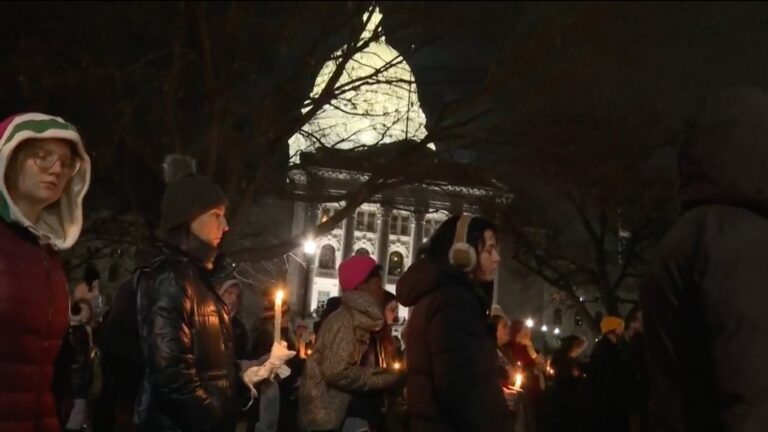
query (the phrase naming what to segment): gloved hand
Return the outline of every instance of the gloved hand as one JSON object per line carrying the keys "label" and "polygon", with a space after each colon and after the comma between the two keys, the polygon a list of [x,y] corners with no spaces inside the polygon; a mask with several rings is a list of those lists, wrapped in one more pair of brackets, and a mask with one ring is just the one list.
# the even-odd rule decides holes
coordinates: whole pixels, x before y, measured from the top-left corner
{"label": "gloved hand", "polygon": [[268,378],[269,378],[271,372],[269,367],[264,365],[260,366],[254,366],[248,369],[242,374],[242,378],[245,383],[249,388],[251,392],[251,397],[256,397],[258,394],[255,389],[255,385],[260,382]]}
{"label": "gloved hand", "polygon": [[254,366],[246,370],[243,374],[242,378],[246,385],[250,388],[252,396],[256,397],[257,393],[254,386],[265,379],[273,379],[275,375],[284,378],[290,375],[291,371],[284,363],[295,355],[297,352],[288,350],[287,343],[283,341],[279,344],[273,344],[269,359],[262,366]]}
{"label": "gloved hand", "polygon": [[295,356],[297,352],[288,350],[286,341],[282,341],[279,343],[274,343],[271,350],[270,357],[265,364],[271,366],[273,373],[284,367],[285,362]]}

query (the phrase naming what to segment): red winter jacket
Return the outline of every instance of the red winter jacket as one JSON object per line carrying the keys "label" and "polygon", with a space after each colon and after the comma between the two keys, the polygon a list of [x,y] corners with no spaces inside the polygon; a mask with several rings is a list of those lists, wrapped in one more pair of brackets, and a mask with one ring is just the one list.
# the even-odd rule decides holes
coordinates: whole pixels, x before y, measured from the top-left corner
{"label": "red winter jacket", "polygon": [[50,248],[40,246],[34,236],[17,226],[11,226],[0,219],[0,432],[58,432],[59,428],[54,400],[51,390],[54,363],[67,327],[69,302],[65,275],[58,254]]}

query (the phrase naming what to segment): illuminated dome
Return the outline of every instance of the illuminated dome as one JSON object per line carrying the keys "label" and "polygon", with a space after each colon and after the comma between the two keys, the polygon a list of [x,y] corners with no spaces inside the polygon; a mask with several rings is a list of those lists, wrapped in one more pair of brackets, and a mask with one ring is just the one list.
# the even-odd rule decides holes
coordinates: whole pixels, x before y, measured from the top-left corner
{"label": "illuminated dome", "polygon": [[[383,35],[354,57],[346,66],[336,88],[341,94],[321,109],[301,130],[289,140],[292,164],[298,162],[299,152],[312,151],[319,146],[347,149],[400,141],[405,139],[420,140],[426,135],[424,114],[420,109],[414,77],[410,68],[399,53],[386,44]],[[310,101],[319,95],[337,66],[340,55],[338,51],[323,67],[315,82]],[[358,44],[368,40],[379,25],[382,16],[376,7],[366,13],[364,19],[373,14]],[[309,100],[302,111],[307,112],[310,105]]]}

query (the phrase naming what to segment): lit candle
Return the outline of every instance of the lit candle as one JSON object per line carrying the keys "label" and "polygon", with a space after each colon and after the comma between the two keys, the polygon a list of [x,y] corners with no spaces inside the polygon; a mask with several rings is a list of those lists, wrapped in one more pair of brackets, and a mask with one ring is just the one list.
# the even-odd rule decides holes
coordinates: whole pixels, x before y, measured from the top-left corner
{"label": "lit candle", "polygon": [[299,358],[304,359],[306,359],[306,347],[303,338],[299,338],[297,341]]}
{"label": "lit candle", "polygon": [[513,388],[518,391],[522,390],[521,389],[521,388],[523,377],[522,373],[517,373],[515,376],[515,384]]}
{"label": "lit candle", "polygon": [[398,362],[394,362],[393,367],[395,371],[400,370],[401,366],[402,365]]}
{"label": "lit candle", "polygon": [[281,339],[281,330],[282,312],[283,290],[278,290],[276,294],[275,303],[274,333],[274,343],[280,343]]}

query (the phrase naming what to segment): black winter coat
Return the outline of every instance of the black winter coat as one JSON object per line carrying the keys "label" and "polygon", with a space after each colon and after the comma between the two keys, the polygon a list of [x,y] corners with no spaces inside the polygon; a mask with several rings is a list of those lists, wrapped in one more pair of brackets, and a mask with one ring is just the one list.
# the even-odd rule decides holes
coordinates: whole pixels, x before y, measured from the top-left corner
{"label": "black winter coat", "polygon": [[239,388],[239,379],[234,352],[233,332],[224,302],[214,289],[214,278],[218,279],[220,270],[207,271],[199,259],[170,246],[163,257],[140,277],[138,289],[138,316],[142,347],[146,363],[146,373],[137,403],[136,418],[141,431],[196,432],[224,432],[233,430],[239,404],[236,395]]}
{"label": "black winter coat", "polygon": [[623,361],[619,345],[610,340],[607,336],[603,336],[596,344],[590,356],[586,381],[586,401],[588,408],[589,432],[618,432],[627,431],[629,427],[628,389],[631,383],[631,376],[630,371]]}
{"label": "black winter coat", "polygon": [[93,427],[96,432],[117,430],[120,422],[124,423],[133,418],[136,398],[142,383],[145,369],[138,327],[137,312],[137,290],[136,283],[142,270],[136,270],[133,276],[121,284],[116,291],[111,308],[104,320],[99,342],[101,358],[102,386],[93,411]]}
{"label": "black winter coat", "polygon": [[235,358],[239,360],[246,359],[248,355],[249,343],[249,339],[248,332],[245,325],[238,316],[231,317],[232,330],[233,328]]}
{"label": "black winter coat", "polygon": [[409,430],[413,432],[500,432],[512,430],[512,416],[506,405],[497,374],[497,356],[495,332],[489,320],[490,297],[484,289],[473,284],[464,273],[449,266],[447,262],[439,264],[423,258],[410,267],[397,283],[397,298],[400,303],[412,309],[405,336],[408,375],[407,384],[407,399],[410,422]]}

